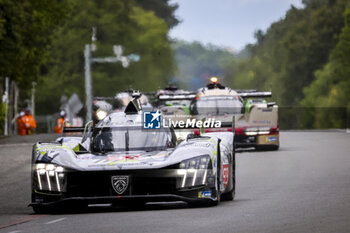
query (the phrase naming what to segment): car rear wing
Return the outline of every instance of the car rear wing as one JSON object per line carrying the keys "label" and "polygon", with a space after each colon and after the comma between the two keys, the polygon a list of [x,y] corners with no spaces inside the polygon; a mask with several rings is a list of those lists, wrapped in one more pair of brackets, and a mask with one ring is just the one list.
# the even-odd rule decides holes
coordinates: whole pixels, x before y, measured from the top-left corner
{"label": "car rear wing", "polygon": [[254,90],[236,90],[236,91],[240,97],[245,98],[265,98],[272,97],[272,92],[261,92]]}
{"label": "car rear wing", "polygon": [[68,127],[64,126],[62,132],[63,133],[83,133],[85,128],[86,127]]}
{"label": "car rear wing", "polygon": [[[128,93],[132,98],[139,97],[143,94],[145,94],[135,90],[129,90],[126,92],[124,93]],[[111,97],[94,97],[94,100],[119,100],[118,94],[117,96]]]}
{"label": "car rear wing", "polygon": [[191,100],[195,98],[196,97],[196,93],[192,93],[190,94],[171,94],[159,95],[158,98],[160,100]]}

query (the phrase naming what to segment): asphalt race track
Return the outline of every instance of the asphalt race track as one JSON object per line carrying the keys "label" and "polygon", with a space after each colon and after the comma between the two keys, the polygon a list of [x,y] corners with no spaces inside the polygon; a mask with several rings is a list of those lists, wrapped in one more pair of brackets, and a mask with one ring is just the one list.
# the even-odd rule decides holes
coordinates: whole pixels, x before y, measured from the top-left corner
{"label": "asphalt race track", "polygon": [[255,233],[268,232],[350,232],[350,134],[340,130],[338,131],[287,131],[281,133],[281,150],[271,152],[257,152],[253,150],[241,151],[236,154],[237,163],[236,186],[236,199],[231,202],[221,202],[218,207],[190,208],[184,203],[168,203],[152,204],[140,209],[101,207],[92,207],[81,213],[70,213],[50,215],[37,215],[27,206],[30,201],[30,165],[32,144],[36,140],[46,140],[53,139],[55,135],[41,135],[0,139],[0,232],[114,232],[118,233],[127,232],[232,232]]}

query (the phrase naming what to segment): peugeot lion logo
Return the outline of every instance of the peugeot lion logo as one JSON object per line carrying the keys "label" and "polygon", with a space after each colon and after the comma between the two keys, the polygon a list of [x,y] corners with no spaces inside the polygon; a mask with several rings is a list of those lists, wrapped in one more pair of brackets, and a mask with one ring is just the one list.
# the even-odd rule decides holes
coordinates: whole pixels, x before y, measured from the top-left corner
{"label": "peugeot lion logo", "polygon": [[112,186],[115,192],[120,195],[124,193],[128,187],[129,179],[129,177],[127,176],[112,176],[111,178]]}

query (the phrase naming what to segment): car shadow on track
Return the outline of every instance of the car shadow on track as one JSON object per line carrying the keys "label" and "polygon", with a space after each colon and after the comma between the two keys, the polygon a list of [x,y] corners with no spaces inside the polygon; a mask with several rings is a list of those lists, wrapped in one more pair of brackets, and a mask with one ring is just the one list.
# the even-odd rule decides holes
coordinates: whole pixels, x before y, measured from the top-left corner
{"label": "car shadow on track", "polygon": [[290,150],[290,148],[283,147],[282,149],[281,147],[277,150],[258,150],[253,147],[248,147],[250,148],[237,148],[235,149],[235,153],[257,153],[274,152]]}
{"label": "car shadow on track", "polygon": [[[87,207],[67,208],[63,208],[59,210],[53,212],[51,211],[44,214],[56,215],[77,214],[105,213],[118,212],[146,211],[155,211],[181,209],[186,209],[207,208],[211,208],[213,207],[203,205],[203,206],[197,205],[193,206],[188,204],[184,202],[178,201],[180,202],[169,202],[149,203],[142,205],[115,206],[107,204],[103,205],[90,205]],[[222,205],[226,202],[223,202],[219,205]],[[34,213],[30,215],[38,215]]]}
{"label": "car shadow on track", "polygon": [[[171,202],[167,203],[153,203],[141,205],[128,205],[122,206],[120,205],[116,206],[108,204],[102,205],[90,205],[87,207],[62,208],[58,210],[50,211],[44,214],[58,215],[73,214],[86,214],[97,213],[120,212],[142,211],[157,210],[162,210],[181,209],[190,208],[190,207],[187,203],[183,202]],[[36,215],[34,212],[32,215]]]}
{"label": "car shadow on track", "polygon": [[240,153],[253,152],[258,152],[255,148],[251,147],[253,148],[236,148],[235,151],[236,153]]}

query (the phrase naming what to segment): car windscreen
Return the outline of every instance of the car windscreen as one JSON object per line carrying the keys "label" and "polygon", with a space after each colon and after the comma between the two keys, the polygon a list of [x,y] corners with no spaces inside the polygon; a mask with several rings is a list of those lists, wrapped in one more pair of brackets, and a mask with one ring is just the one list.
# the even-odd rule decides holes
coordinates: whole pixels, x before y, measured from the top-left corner
{"label": "car windscreen", "polygon": [[93,152],[102,153],[114,151],[118,151],[141,150],[145,151],[166,150],[168,146],[171,141],[171,135],[170,131],[162,130],[142,130],[141,127],[132,126],[128,127],[117,127],[99,128],[95,128],[92,138],[91,144],[91,148]]}
{"label": "car windscreen", "polygon": [[194,107],[194,114],[203,115],[218,115],[233,114],[237,114],[241,113],[241,108],[242,110],[243,105],[241,101],[238,97],[232,96],[215,97],[209,96],[211,97],[201,97],[196,100]]}

